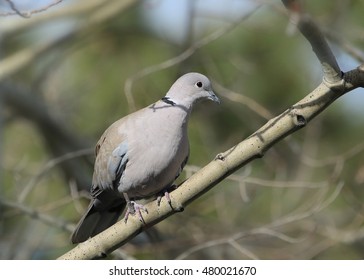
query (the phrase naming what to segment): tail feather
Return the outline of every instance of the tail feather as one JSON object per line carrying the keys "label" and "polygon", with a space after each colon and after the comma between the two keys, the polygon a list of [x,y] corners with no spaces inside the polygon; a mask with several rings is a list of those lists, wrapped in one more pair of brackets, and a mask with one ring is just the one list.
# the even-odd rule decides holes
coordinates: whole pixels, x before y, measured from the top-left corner
{"label": "tail feather", "polygon": [[116,222],[123,211],[125,207],[125,203],[121,204],[118,206],[108,210],[98,211],[95,207],[92,200],[86,212],[77,225],[75,230],[72,235],[71,240],[73,244],[83,242],[89,238],[94,236],[116,223]]}

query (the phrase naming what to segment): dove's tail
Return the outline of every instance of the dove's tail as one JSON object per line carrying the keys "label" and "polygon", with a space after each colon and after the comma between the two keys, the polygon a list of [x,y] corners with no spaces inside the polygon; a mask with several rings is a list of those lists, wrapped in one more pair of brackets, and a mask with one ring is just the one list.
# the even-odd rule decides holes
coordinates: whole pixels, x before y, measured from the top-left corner
{"label": "dove's tail", "polygon": [[120,204],[113,208],[101,211],[98,211],[94,205],[94,200],[92,200],[86,212],[79,222],[74,231],[71,238],[72,243],[78,243],[86,241],[87,239],[96,235],[116,223],[116,222],[123,211],[126,205],[125,201],[121,204]]}

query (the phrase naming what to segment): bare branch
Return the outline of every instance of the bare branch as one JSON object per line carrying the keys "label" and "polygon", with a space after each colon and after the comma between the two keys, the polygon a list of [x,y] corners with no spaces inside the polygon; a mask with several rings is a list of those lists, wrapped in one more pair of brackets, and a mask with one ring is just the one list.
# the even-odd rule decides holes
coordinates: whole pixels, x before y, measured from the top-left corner
{"label": "bare branch", "polygon": [[319,60],[321,64],[324,76],[325,81],[330,84],[335,84],[341,80],[342,76],[340,68],[324,36],[318,27],[309,15],[303,13],[303,10],[299,1],[297,0],[282,0],[283,3],[288,10],[292,12],[292,17],[291,17],[304,37],[308,40],[311,45],[314,52]]}
{"label": "bare branch", "polygon": [[100,6],[106,2],[102,0],[90,0],[88,1],[78,2],[71,4],[62,6],[62,8],[50,10],[46,13],[39,14],[35,17],[32,17],[25,21],[20,19],[16,21],[3,21],[0,27],[0,31],[3,36],[16,33],[23,31],[27,29],[28,30],[36,26],[49,21],[65,18],[77,17],[78,19],[84,18],[85,14],[89,15],[90,14],[97,9],[100,9]]}
{"label": "bare branch", "polygon": [[4,0],[11,6],[9,7],[13,10],[13,14],[12,12],[13,16],[15,14],[17,14],[22,17],[26,18],[29,16],[27,16],[18,10],[14,3],[10,0]]}
{"label": "bare branch", "polygon": [[145,68],[127,79],[125,83],[124,90],[125,95],[128,103],[129,110],[133,112],[136,108],[132,92],[132,87],[135,82],[140,79],[148,75],[171,67],[180,63],[185,60],[189,57],[193,55],[197,50],[219,38],[225,34],[233,29],[244,20],[251,16],[251,15],[261,7],[258,5],[256,8],[246,15],[245,15],[235,22],[219,29],[203,38],[195,43],[180,54],[172,58],[155,65]]}
{"label": "bare branch", "polygon": [[305,164],[315,168],[330,165],[334,165],[339,161],[343,162],[344,161],[352,157],[352,156],[357,155],[363,152],[364,150],[364,143],[360,143],[347,151],[341,154],[323,159],[314,159],[309,157],[305,155],[302,156],[302,160]]}
{"label": "bare branch", "polygon": [[246,96],[245,95],[234,92],[224,87],[215,81],[214,82],[214,89],[216,89],[220,96],[230,100],[230,101],[237,102],[246,106],[251,110],[263,118],[267,120],[273,117],[272,113],[253,99]]}
{"label": "bare branch", "polygon": [[282,233],[267,227],[260,227],[255,229],[239,232],[229,237],[226,237],[215,240],[211,240],[197,245],[189,248],[181,254],[177,256],[177,260],[185,259],[194,253],[212,247],[228,244],[230,244],[244,255],[248,256],[251,259],[259,259],[259,257],[249,250],[240,245],[237,241],[241,239],[246,237],[258,235],[258,234],[263,235],[271,236],[290,243],[296,243],[301,242],[304,238],[294,238]]}
{"label": "bare branch", "polygon": [[[146,205],[150,213],[145,216],[145,225],[141,224],[137,218],[130,219],[126,225],[123,221],[117,223],[103,232],[96,236],[79,245],[71,251],[60,257],[62,259],[93,258],[110,252],[114,249],[124,244],[140,232],[146,227],[150,227],[171,215],[179,211],[206,192],[232,173],[253,160],[261,157],[276,143],[299,129],[303,128],[306,124],[338,98],[355,87],[363,86],[361,79],[364,77],[364,69],[358,68],[350,75],[353,79],[348,87],[345,81],[340,82],[341,87],[335,87],[335,91],[329,89],[323,81],[314,91],[280,115],[269,121],[261,128],[252,135],[227,151],[218,155],[214,160],[193,175],[174,191],[170,194],[173,205],[173,209],[166,203],[162,203],[159,208],[154,200]],[[344,79],[348,75],[343,75]]]}
{"label": "bare branch", "polygon": [[[57,157],[73,151],[77,151],[84,148],[87,142],[83,139],[79,139],[76,135],[70,132],[66,124],[54,118],[47,107],[44,101],[35,93],[24,87],[9,83],[2,82],[0,85],[0,90],[4,104],[22,117],[33,122],[36,127],[40,130],[45,142],[53,155]],[[84,158],[80,158],[74,161],[64,161],[58,162],[61,166],[67,178],[73,178],[79,186],[88,186],[90,181],[87,175],[90,162]],[[34,183],[28,183],[31,185]]]}
{"label": "bare branch", "polygon": [[2,80],[18,71],[48,51],[60,46],[84,30],[88,29],[117,15],[122,11],[137,3],[139,0],[130,0],[118,1],[114,0],[109,2],[94,12],[84,21],[67,34],[37,45],[28,47],[13,54],[0,61],[0,80]]}
{"label": "bare branch", "polygon": [[6,201],[1,199],[0,202],[1,206],[9,207],[15,209],[19,210],[24,213],[33,218],[38,219],[46,224],[57,227],[58,228],[63,229],[71,233],[74,229],[74,225],[62,220],[58,219],[58,218],[47,215],[36,210],[26,206],[20,203],[14,202],[12,202],[8,200]]}
{"label": "bare branch", "polygon": [[[342,188],[343,184],[338,184],[336,189],[329,197],[322,201],[320,200],[312,207],[307,211],[289,215],[276,220],[271,223],[255,229],[244,231],[238,232],[231,236],[222,238],[216,240],[212,240],[199,244],[188,249],[178,256],[176,259],[184,259],[192,254],[204,249],[215,246],[234,243],[238,245],[237,241],[250,236],[258,235],[258,234],[271,236],[279,239],[286,242],[291,243],[298,243],[303,241],[306,237],[294,238],[282,233],[278,231],[273,229],[274,228],[281,227],[291,223],[298,222],[311,216],[323,210],[333,202],[338,196]],[[256,255],[249,251],[245,251],[241,252],[246,255],[252,259],[259,259]]]}
{"label": "bare branch", "polygon": [[[301,100],[276,117],[271,119],[262,127],[246,139],[225,152],[218,154],[214,160],[194,174],[170,194],[172,202],[172,208],[164,199],[159,207],[154,200],[145,205],[150,213],[144,215],[145,224],[141,223],[137,217],[131,217],[126,225],[123,221],[118,222],[101,233],[79,245],[72,250],[63,255],[59,259],[88,259],[103,256],[124,244],[146,228],[155,224],[175,213],[181,211],[189,204],[208,191],[231,174],[254,159],[261,158],[275,144],[296,131],[304,127],[314,118],[345,93],[359,87],[364,87],[364,65],[345,73],[342,73],[325,39],[315,24],[309,18],[300,16],[298,25],[299,29],[310,43],[323,68],[324,76],[323,82],[315,89]],[[304,207],[310,210],[288,215],[269,224],[270,229],[309,217],[325,208],[335,200],[344,186],[344,182],[337,182],[336,189],[328,196],[328,188],[322,188],[317,196]],[[282,0],[286,7],[294,12],[300,11],[300,7],[295,0]],[[239,233],[230,240],[236,240],[245,234]],[[278,237],[289,240],[285,235],[274,234]],[[224,238],[221,243],[230,241]],[[215,239],[213,244],[217,244]],[[340,170],[340,164],[337,169]],[[269,231],[265,233],[272,234]]]}
{"label": "bare branch", "polygon": [[0,13],[0,16],[5,16],[16,15],[16,14],[22,17],[26,18],[30,18],[31,16],[32,15],[38,13],[43,12],[56,5],[62,2],[64,0],[56,0],[45,6],[41,8],[28,11],[20,11],[16,6],[13,1],[9,0],[5,0],[10,6],[10,8],[14,11],[12,12],[4,13]]}
{"label": "bare branch", "polygon": [[[327,180],[320,182],[289,181],[269,180],[265,180],[265,179],[248,176],[243,176],[235,174],[231,174],[229,177],[230,180],[240,183],[256,185],[263,187],[276,188],[303,188],[314,189],[327,187],[329,183]],[[190,165],[186,165],[184,168],[185,171],[191,175],[197,172],[201,169],[201,167]]]}
{"label": "bare branch", "polygon": [[35,186],[38,181],[44,176],[53,168],[59,164],[65,161],[79,157],[84,156],[88,156],[93,153],[94,149],[88,148],[76,151],[67,153],[59,157],[49,160],[46,165],[30,180],[19,195],[18,200],[19,203],[23,203],[25,200],[27,196]]}
{"label": "bare branch", "polygon": [[351,44],[347,38],[342,38],[344,37],[339,36],[332,31],[330,30],[324,30],[325,34],[329,40],[330,39],[333,42],[339,46],[348,54],[355,59],[360,63],[364,63],[364,52],[356,47],[352,44]]}

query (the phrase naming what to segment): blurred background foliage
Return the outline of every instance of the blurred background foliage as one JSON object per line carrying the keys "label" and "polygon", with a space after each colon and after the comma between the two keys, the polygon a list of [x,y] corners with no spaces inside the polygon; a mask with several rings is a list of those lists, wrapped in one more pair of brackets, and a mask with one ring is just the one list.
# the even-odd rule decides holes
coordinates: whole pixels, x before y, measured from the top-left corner
{"label": "blurred background foliage", "polygon": [[[72,0],[63,2],[42,12],[32,14],[30,18],[3,15],[12,12],[5,0],[0,2],[0,35],[0,259],[54,259],[71,248],[70,232],[87,206],[93,163],[93,148],[100,135],[113,121],[162,97],[176,78],[184,73],[192,71],[202,72],[211,78],[222,101],[220,107],[205,103],[196,105],[189,127],[191,154],[189,162],[180,181],[214,158],[216,154],[229,148],[251,134],[267,121],[267,117],[279,114],[313,90],[322,80],[321,71],[309,44],[289,22],[289,17],[280,1],[209,0],[87,1]],[[174,259],[360,259],[364,258],[364,193],[363,95],[363,88],[343,96],[307,126],[276,145],[261,159],[252,162],[222,182],[180,213],[165,220],[113,253],[109,258]],[[303,4],[307,12],[312,15],[330,40],[337,59],[345,71],[356,67],[364,61],[363,1],[353,0],[304,0]],[[22,8],[20,1],[13,1],[22,12],[39,9],[31,5]],[[206,44],[199,43],[216,32],[222,33]],[[164,61],[176,61],[169,68],[162,68]],[[190,55],[178,61],[179,55],[190,51]],[[38,1],[42,8],[53,1]]]}

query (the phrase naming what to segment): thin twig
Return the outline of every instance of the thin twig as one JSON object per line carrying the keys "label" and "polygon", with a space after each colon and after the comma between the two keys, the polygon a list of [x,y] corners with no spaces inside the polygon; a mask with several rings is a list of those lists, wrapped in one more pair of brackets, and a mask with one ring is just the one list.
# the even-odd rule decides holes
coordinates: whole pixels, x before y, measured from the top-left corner
{"label": "thin twig", "polygon": [[[344,93],[349,91],[355,87],[364,86],[362,77],[364,74],[364,69],[358,68],[352,71],[356,72],[358,79],[354,79],[355,75],[353,73],[351,83],[346,88],[346,83],[342,83],[343,88],[339,91],[333,92],[323,83],[307,96],[277,117],[269,121],[255,133],[227,151],[218,155],[215,159],[199,171],[193,175],[174,191],[170,193],[171,200],[174,201],[172,210],[168,203],[163,203],[158,207],[153,200],[145,205],[150,210],[149,214],[144,217],[145,225],[151,226],[175,213],[199,197],[225,178],[241,167],[253,160],[262,157],[268,149],[288,135],[303,127],[310,121]],[[128,224],[121,222],[115,224],[98,235],[80,244],[75,248],[59,258],[63,259],[93,258],[101,254],[106,254],[114,249],[126,243],[143,229],[144,225],[137,219],[128,220]],[[286,222],[293,220],[292,216],[290,216]],[[103,248],[101,253],[99,248]]]}
{"label": "thin twig", "polygon": [[[239,183],[258,185],[263,187],[276,188],[306,188],[310,189],[323,188],[328,186],[327,180],[319,182],[299,181],[288,181],[268,180],[254,177],[250,176],[244,176],[233,174],[229,176],[229,180],[235,181]],[[191,175],[199,171],[202,167],[190,165],[186,165],[185,170],[189,172]]]}
{"label": "thin twig", "polygon": [[242,94],[237,93],[224,87],[215,81],[213,83],[214,89],[216,89],[219,94],[219,96],[221,96],[231,101],[236,102],[242,104],[246,106],[251,110],[266,120],[268,120],[273,117],[273,114],[267,109],[253,99],[246,96]]}
{"label": "thin twig", "polygon": [[7,200],[0,199],[0,204],[3,206],[8,207],[19,210],[22,212],[35,219],[38,219],[46,224],[57,227],[58,228],[63,229],[69,232],[73,231],[75,227],[74,225],[62,220],[52,216],[42,213],[39,211],[26,206],[20,203],[14,202]]}
{"label": "thin twig", "polygon": [[210,43],[216,40],[230,31],[240,24],[241,22],[249,17],[257,11],[261,6],[257,6],[256,8],[252,10],[249,14],[245,15],[235,22],[219,29],[196,42],[182,53],[176,56],[162,62],[158,64],[153,65],[143,69],[127,79],[124,86],[124,92],[128,105],[130,111],[134,111],[137,109],[134,100],[132,92],[132,88],[134,83],[138,80],[148,75],[171,67],[178,64],[185,60],[189,57],[193,55],[197,50]]}
{"label": "thin twig", "polygon": [[[239,232],[231,236],[205,242],[192,247],[180,254],[176,259],[185,259],[192,254],[204,249],[215,246],[226,244],[232,244],[232,241],[236,242],[241,239],[250,236],[261,234],[275,237],[286,242],[293,243],[297,243],[301,242],[306,238],[294,238],[280,232],[279,232],[273,228],[286,226],[286,225],[291,223],[300,221],[320,212],[326,208],[335,201],[342,189],[343,185],[342,183],[339,183],[336,188],[334,192],[327,198],[321,202],[320,200],[316,206],[306,211],[296,214],[291,214],[287,216],[281,218],[261,227],[255,229],[244,231]],[[251,259],[260,259],[254,255],[250,255]],[[249,255],[250,251],[244,251],[244,254]]]}
{"label": "thin twig", "polygon": [[41,8],[27,11],[20,11],[13,2],[14,1],[9,0],[5,0],[13,11],[14,12],[0,13],[0,16],[7,16],[16,15],[16,14],[24,18],[29,18],[34,14],[43,12],[56,5],[62,2],[64,0],[56,0],[48,5],[45,6]]}
{"label": "thin twig", "polygon": [[334,165],[339,161],[344,161],[348,159],[363,153],[364,149],[364,143],[360,143],[347,151],[341,154],[322,159],[317,159],[309,157],[306,155],[302,155],[302,162],[308,166],[317,168],[318,167],[323,167],[329,165]]}
{"label": "thin twig", "polygon": [[296,0],[281,0],[285,6],[292,14],[291,18],[297,26],[300,31],[304,37],[308,40],[312,47],[312,49],[319,60],[320,61],[324,76],[324,81],[330,85],[334,85],[342,80],[342,73],[336,59],[319,27],[317,25],[309,15],[305,14],[301,5],[300,1]]}
{"label": "thin twig", "polygon": [[23,203],[26,198],[31,191],[40,179],[47,174],[53,168],[59,164],[65,161],[73,159],[79,157],[88,155],[92,155],[93,149],[87,148],[88,149],[84,149],[77,151],[67,153],[57,158],[54,158],[48,161],[44,166],[38,173],[38,174],[32,177],[31,179],[20,194],[18,198],[18,203]]}

